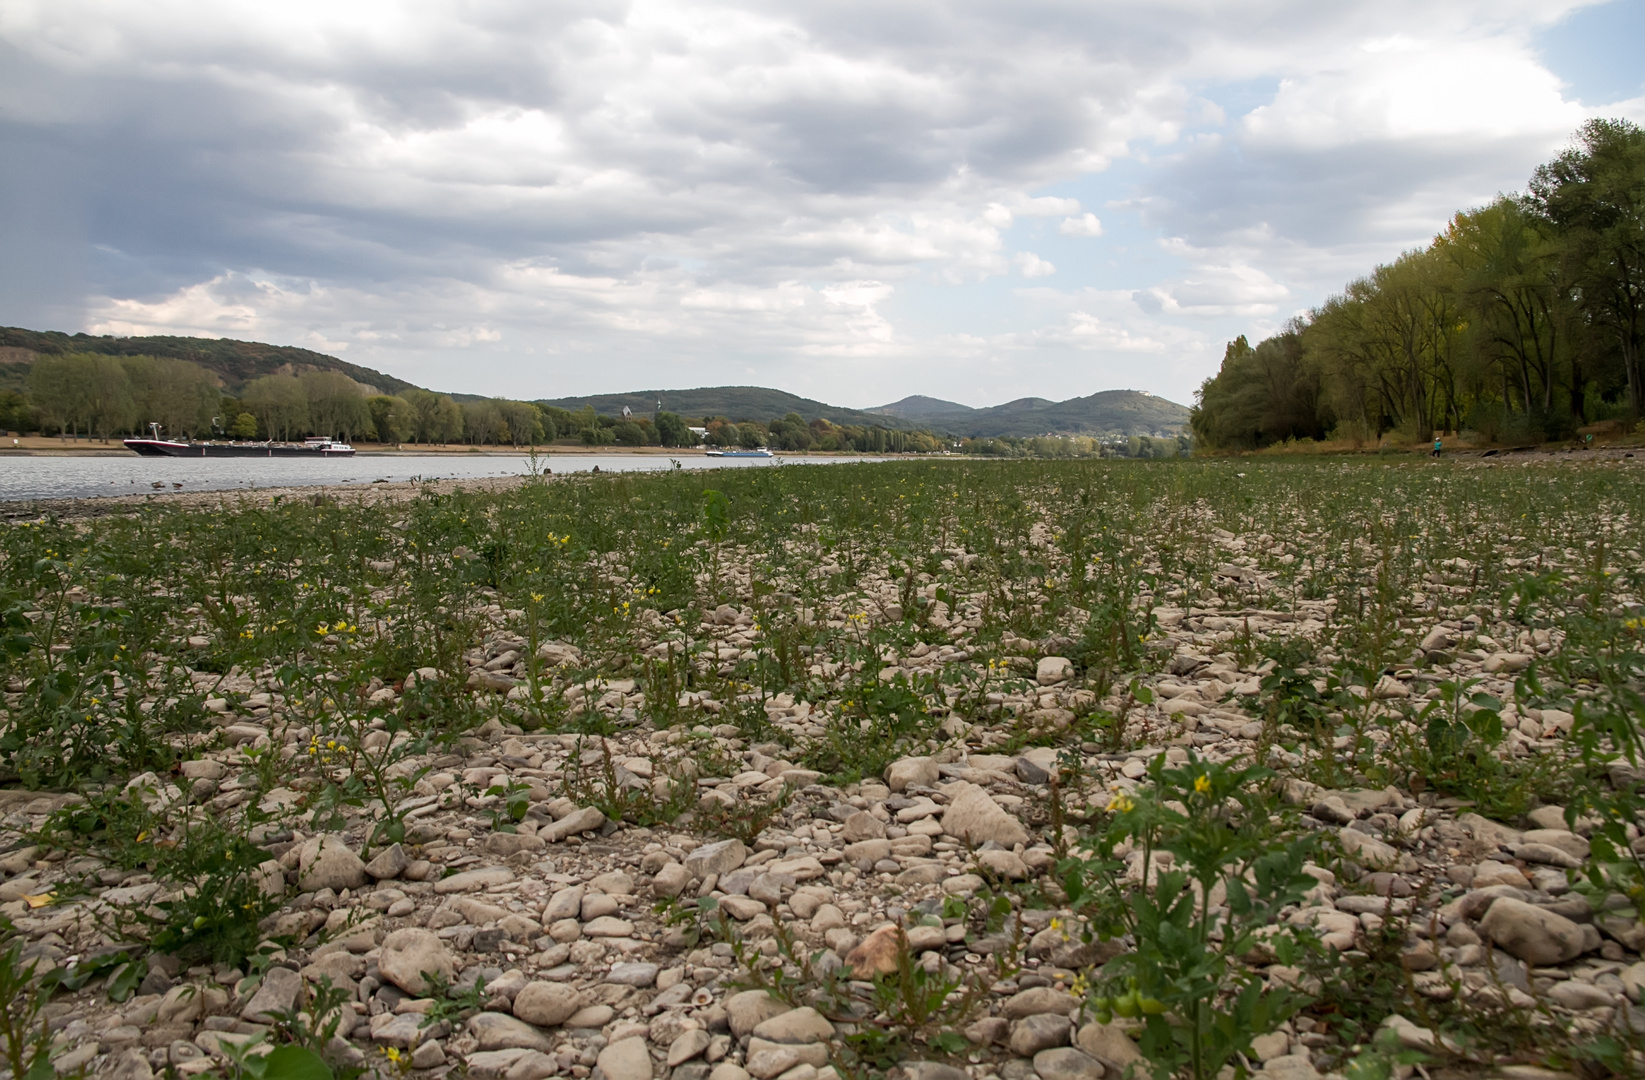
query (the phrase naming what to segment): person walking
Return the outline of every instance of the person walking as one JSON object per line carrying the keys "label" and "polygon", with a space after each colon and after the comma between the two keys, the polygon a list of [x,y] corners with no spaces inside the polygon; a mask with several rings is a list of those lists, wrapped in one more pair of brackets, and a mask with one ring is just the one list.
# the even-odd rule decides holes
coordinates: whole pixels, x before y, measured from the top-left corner
{"label": "person walking", "polygon": [[1438,459],[1441,456],[1442,444],[1441,438],[1436,435],[1433,444],[1431,456]]}

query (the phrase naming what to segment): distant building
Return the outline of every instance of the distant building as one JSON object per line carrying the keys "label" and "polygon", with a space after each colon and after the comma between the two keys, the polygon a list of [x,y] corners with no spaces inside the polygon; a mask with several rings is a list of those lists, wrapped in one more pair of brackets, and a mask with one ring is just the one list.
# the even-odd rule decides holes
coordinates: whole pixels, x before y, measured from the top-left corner
{"label": "distant building", "polygon": [[697,427],[693,426],[687,428],[691,433],[696,436],[699,441],[706,440],[709,430],[705,427]]}

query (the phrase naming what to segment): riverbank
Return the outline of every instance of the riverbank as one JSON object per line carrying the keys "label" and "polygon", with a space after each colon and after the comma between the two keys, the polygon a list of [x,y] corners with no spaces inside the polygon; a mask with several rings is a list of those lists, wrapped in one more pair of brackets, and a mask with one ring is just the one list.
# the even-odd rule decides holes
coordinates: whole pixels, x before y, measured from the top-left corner
{"label": "riverbank", "polygon": [[[375,457],[445,455],[518,457],[535,451],[540,457],[555,456],[611,455],[667,458],[703,455],[705,447],[686,448],[653,446],[635,447],[612,445],[591,446],[581,443],[558,443],[539,447],[476,446],[464,444],[396,444],[355,442],[356,456]],[[39,436],[16,436],[0,440],[0,456],[137,456],[118,440],[76,440]],[[865,456],[855,453],[831,451],[805,451],[802,456],[851,458]],[[785,456],[788,452],[776,451],[774,456]]]}
{"label": "riverbank", "polygon": [[529,476],[513,476],[456,478],[427,481],[387,481],[372,483],[297,485],[267,488],[200,491],[156,491],[139,494],[0,502],[0,519],[13,522],[52,518],[63,521],[88,520],[134,512],[149,507],[196,512],[241,512],[295,502],[328,505],[371,507],[407,502],[420,495],[447,496],[460,490],[480,494],[501,493],[531,480]]}

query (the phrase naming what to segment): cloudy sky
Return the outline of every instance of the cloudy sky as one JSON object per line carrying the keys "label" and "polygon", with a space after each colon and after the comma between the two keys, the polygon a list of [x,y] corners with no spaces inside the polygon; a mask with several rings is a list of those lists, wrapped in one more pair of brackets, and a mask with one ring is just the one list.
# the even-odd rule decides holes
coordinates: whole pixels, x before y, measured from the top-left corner
{"label": "cloudy sky", "polygon": [[315,348],[443,390],[525,397],[736,383],[769,385],[856,407],[920,392],[982,406],[1029,394],[1059,399],[1124,386],[1188,401],[1234,334],[1264,335],[1373,265],[1430,238],[1453,210],[1516,188],[1591,115],[1645,117],[1645,0],[1130,0],[841,0],[819,3],[707,0],[0,0],[0,323],[101,333],[227,336]]}

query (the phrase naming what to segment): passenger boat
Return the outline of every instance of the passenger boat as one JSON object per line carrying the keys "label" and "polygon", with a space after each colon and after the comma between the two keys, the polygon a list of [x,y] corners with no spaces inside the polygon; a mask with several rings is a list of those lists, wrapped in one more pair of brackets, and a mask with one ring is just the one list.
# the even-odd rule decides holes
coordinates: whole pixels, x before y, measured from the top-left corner
{"label": "passenger boat", "polygon": [[347,457],[355,455],[355,449],[351,445],[325,437],[310,437],[301,444],[278,442],[183,442],[156,438],[126,438],[124,445],[141,456],[192,457]]}
{"label": "passenger boat", "polygon": [[728,449],[724,450],[712,449],[705,451],[705,456],[731,458],[769,458],[775,455],[767,448],[762,447],[752,450]]}

